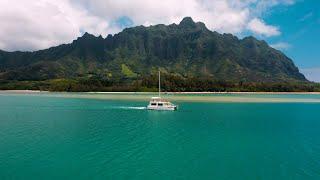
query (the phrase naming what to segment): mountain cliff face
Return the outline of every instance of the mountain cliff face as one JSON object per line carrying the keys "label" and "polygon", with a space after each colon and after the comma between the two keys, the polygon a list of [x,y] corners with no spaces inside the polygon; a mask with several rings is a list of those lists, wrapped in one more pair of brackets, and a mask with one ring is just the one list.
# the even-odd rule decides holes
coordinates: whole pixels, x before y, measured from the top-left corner
{"label": "mountain cliff face", "polygon": [[110,78],[118,78],[135,79],[152,74],[160,68],[162,72],[172,74],[183,77],[203,77],[218,80],[253,82],[278,82],[307,81],[292,61],[281,52],[272,48],[264,41],[260,41],[252,37],[247,37],[243,39],[239,39],[231,34],[221,34],[208,30],[202,22],[195,23],[191,18],[187,17],[182,20],[180,24],[162,25],[158,25],[147,27],[141,26],[125,29],[121,32],[113,36],[109,34],[106,38],[96,37],[87,33],[75,40],[70,44],[65,44],[47,49],[33,52],[10,52],[0,51],[0,80],[41,80],[63,78],[73,78],[89,76],[93,74]]}

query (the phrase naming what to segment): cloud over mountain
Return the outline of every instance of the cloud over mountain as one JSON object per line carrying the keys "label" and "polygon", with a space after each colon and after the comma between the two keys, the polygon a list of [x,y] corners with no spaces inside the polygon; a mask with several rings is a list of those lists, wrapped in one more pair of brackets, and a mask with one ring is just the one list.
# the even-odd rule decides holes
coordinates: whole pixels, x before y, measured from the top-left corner
{"label": "cloud over mountain", "polygon": [[53,1],[47,0],[40,0],[36,1],[26,0],[1,0],[0,5],[0,49],[12,51],[15,50],[35,50],[45,48],[62,43],[67,43],[79,36],[85,32],[89,32],[96,35],[102,34],[104,36],[118,32],[124,27],[121,20],[128,19],[131,25],[149,25],[163,23],[163,24],[178,23],[184,16],[191,16],[196,21],[200,21],[205,22],[209,29],[221,32],[240,34],[246,31],[250,31],[256,34],[264,36],[270,36],[279,35],[280,31],[276,26],[267,24],[261,19],[262,14],[274,6],[283,5],[290,5],[295,2],[292,0],[272,0],[267,3],[263,0],[245,0],[241,1],[227,0],[187,0],[183,1],[175,0],[164,0],[160,1],[148,0],[123,0],[119,1],[103,0],[57,0]]}
{"label": "cloud over mountain", "polygon": [[270,46],[276,49],[281,50],[286,50],[290,48],[292,46],[288,43],[284,42],[277,42],[279,43],[271,44]]}

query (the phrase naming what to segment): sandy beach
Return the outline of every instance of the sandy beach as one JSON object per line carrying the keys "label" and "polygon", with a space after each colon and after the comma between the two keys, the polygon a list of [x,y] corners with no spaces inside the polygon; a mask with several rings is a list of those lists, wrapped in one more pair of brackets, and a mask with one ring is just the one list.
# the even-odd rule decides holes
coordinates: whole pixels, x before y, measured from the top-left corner
{"label": "sandy beach", "polygon": [[[163,92],[161,96],[171,101],[178,102],[228,102],[251,103],[320,103],[320,92]],[[0,95],[22,95],[41,96],[52,97],[67,98],[88,99],[111,100],[117,100],[124,101],[128,100],[139,101],[148,101],[151,97],[159,95],[155,92],[53,92],[43,91],[21,90],[10,90],[6,91],[0,91]]]}
{"label": "sandy beach", "polygon": [[[320,94],[320,92],[162,92],[162,94],[186,94],[200,94],[198,95],[207,94],[281,94],[316,94],[314,95]],[[0,90],[0,93],[43,93],[68,93],[66,92],[53,92],[49,91],[31,90]],[[97,94],[155,94],[158,92],[69,92],[72,93],[78,93]]]}

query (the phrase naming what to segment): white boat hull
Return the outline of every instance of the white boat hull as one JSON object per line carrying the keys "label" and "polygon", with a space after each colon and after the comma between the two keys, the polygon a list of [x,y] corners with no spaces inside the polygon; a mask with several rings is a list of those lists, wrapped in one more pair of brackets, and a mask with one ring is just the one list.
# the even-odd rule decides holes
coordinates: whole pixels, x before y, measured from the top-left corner
{"label": "white boat hull", "polygon": [[161,106],[163,107],[155,106],[149,106],[151,105],[147,106],[147,109],[150,110],[166,111],[173,111],[177,110],[177,106]]}

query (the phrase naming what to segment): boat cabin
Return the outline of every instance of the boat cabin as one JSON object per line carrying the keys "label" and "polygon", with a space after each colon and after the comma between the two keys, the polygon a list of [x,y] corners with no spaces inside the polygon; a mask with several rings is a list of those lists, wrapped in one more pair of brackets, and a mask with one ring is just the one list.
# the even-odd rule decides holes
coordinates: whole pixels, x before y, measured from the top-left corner
{"label": "boat cabin", "polygon": [[173,104],[167,100],[160,97],[152,97],[147,108],[151,110],[176,110],[177,107]]}

